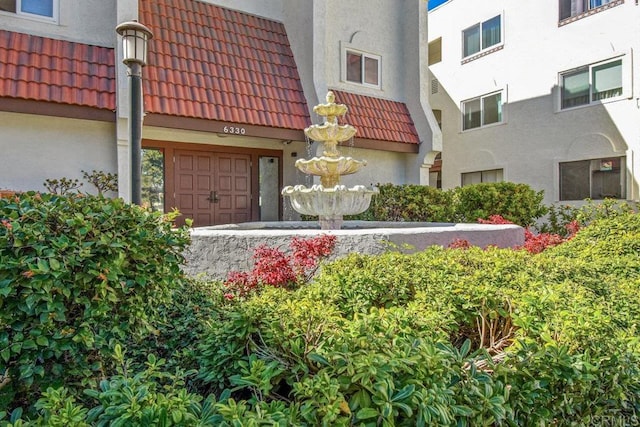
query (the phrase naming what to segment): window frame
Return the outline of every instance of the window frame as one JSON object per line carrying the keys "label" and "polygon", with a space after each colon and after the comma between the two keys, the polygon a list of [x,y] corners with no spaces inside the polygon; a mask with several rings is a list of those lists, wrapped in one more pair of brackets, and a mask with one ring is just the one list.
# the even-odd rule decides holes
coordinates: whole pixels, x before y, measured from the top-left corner
{"label": "window frame", "polygon": [[[493,169],[477,170],[465,172],[461,172],[460,177],[460,187],[477,184],[478,183],[473,183],[465,184],[464,179],[465,175],[480,174],[480,183],[481,183],[505,182],[504,175],[505,177],[504,168],[497,167]],[[484,174],[490,172],[494,172],[492,173],[500,174],[500,180],[492,181],[484,181]]]}
{"label": "window frame", "polygon": [[[373,88],[381,89],[381,85],[382,77],[381,56],[348,47],[344,47],[342,56],[343,60],[342,75],[342,80],[347,83]],[[347,78],[348,72],[348,58],[349,54],[358,55],[361,57],[360,66],[361,64],[361,81],[350,80]],[[365,80],[366,64],[366,59],[372,59],[377,61],[377,84],[367,83]]]}
{"label": "window frame", "polygon": [[[627,78],[625,70],[628,66],[625,54],[617,56],[601,61],[588,64],[568,70],[563,71],[558,73],[558,111],[564,111],[623,100],[629,97],[630,87],[630,83]],[[619,95],[594,100],[595,91],[594,82],[594,69],[610,64],[620,61],[620,80],[621,86]],[[574,76],[582,73],[586,73],[588,78],[588,85],[589,89],[588,98],[588,102],[565,107],[564,90],[564,82],[567,77]]]}
{"label": "window frame", "polygon": [[[610,156],[558,162],[558,179],[557,183],[558,187],[558,201],[578,201],[586,199],[599,200],[603,200],[607,198],[611,198],[617,200],[627,200],[627,176],[626,156],[615,156]],[[581,198],[571,198],[565,197],[566,192],[563,186],[563,165],[568,165],[572,164],[576,165],[580,163],[586,163],[585,171],[577,171],[585,174],[588,178],[588,196]],[[619,174],[620,197],[612,197],[609,195],[595,195],[594,192],[597,187],[594,186],[594,176],[601,173],[616,172]],[[612,169],[603,169],[603,164],[608,161],[612,161]],[[618,166],[616,169],[613,165],[617,160]],[[600,169],[594,167],[599,161]],[[579,184],[585,184],[584,182]]]}
{"label": "window frame", "polygon": [[[504,105],[505,101],[504,96],[506,91],[502,89],[461,101],[460,108],[462,115],[462,132],[465,132],[497,125],[505,123]],[[490,97],[498,94],[500,95],[499,113],[500,119],[499,121],[484,124],[485,116],[484,100]],[[479,101],[480,105],[480,122],[479,126],[466,128],[466,120],[467,104],[474,101]]]}
{"label": "window frame", "polygon": [[581,0],[583,4],[582,5],[583,10],[573,15],[569,14],[568,16],[562,17],[563,5],[568,2],[566,9],[571,13],[571,0],[558,0],[558,23],[569,22],[578,19],[581,17],[587,16],[617,5],[623,3],[618,0],[606,0],[606,3],[598,5],[591,5],[595,0]]}
{"label": "window frame", "polygon": [[[481,56],[492,50],[504,45],[504,16],[502,12],[483,21],[478,22],[463,29],[461,33],[462,60],[467,60],[474,57]],[[500,29],[500,39],[498,42],[483,48],[483,25],[499,17]],[[479,45],[480,49],[478,51],[465,55],[465,50],[466,44],[465,33],[478,26],[479,34]]]}
{"label": "window frame", "polygon": [[59,17],[59,12],[60,0],[50,0],[52,5],[52,16],[40,15],[35,13],[23,12],[22,9],[22,4],[23,0],[14,0],[15,6],[15,12],[10,11],[0,10],[0,14],[41,21],[52,22],[58,23]]}

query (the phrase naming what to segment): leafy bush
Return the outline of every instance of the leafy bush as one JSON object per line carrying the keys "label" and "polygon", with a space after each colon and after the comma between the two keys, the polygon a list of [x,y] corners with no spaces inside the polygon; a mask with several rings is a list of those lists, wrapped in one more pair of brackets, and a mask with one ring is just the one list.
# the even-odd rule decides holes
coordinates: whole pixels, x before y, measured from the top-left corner
{"label": "leafy bush", "polygon": [[122,200],[80,195],[66,197],[48,194],[24,193],[9,199],[0,199],[0,374],[7,373],[11,380],[14,397],[12,406],[28,403],[27,397],[63,383],[77,387],[95,384],[97,379],[110,372],[109,355],[114,342],[146,336],[154,328],[150,323],[158,306],[168,302],[171,288],[180,284],[183,277],[180,268],[188,238],[187,230],[171,230],[171,222],[157,214],[152,214],[136,206],[125,204]]}
{"label": "leafy bush", "polygon": [[485,183],[459,187],[454,190],[455,195],[456,217],[456,222],[475,222],[480,218],[485,219],[492,215],[499,215],[521,226],[529,226],[546,213],[546,209],[542,203],[543,191],[536,192],[527,185],[508,182],[499,182],[497,183]]}
{"label": "leafy bush", "polygon": [[523,251],[470,248],[464,251],[435,247],[411,256],[392,252],[379,256],[353,254],[325,266],[313,282],[297,290],[271,289],[244,301],[236,301],[221,313],[222,323],[204,335],[200,349],[201,377],[217,394],[226,389],[250,407],[244,416],[267,402],[281,402],[305,423],[332,425],[585,425],[609,417],[630,421],[640,410],[640,386],[635,379],[640,372],[640,341],[636,339],[640,307],[639,249],[640,225],[637,215],[619,216],[582,229],[573,240],[536,255]]}
{"label": "leafy bush", "polygon": [[521,226],[529,226],[546,213],[546,208],[542,205],[543,191],[535,192],[527,185],[508,182],[478,184],[447,190],[440,190],[427,186],[382,184],[378,185],[380,193],[374,197],[368,210],[361,214],[348,219],[384,221],[452,222],[475,222],[480,218],[485,219],[492,215],[499,215]]}
{"label": "leafy bush", "polygon": [[[37,403],[38,415],[22,423],[20,410],[10,414],[0,409],[0,424],[9,417],[15,425],[273,425],[456,426],[602,425],[609,419],[630,423],[640,414],[640,341],[636,336],[640,310],[640,217],[631,213],[592,222],[571,240],[537,254],[498,248],[457,250],[434,247],[413,255],[390,252],[377,256],[353,254],[325,265],[308,285],[297,287],[264,286],[261,290],[228,301],[221,284],[186,283],[173,306],[166,303],[160,310],[167,318],[151,351],[158,349],[170,368],[159,357],[144,355],[144,367],[127,362],[118,346],[113,346],[117,369],[78,400],[77,383],[48,389]],[[135,360],[141,360],[145,347],[135,346]],[[184,368],[198,367],[197,382]]]}
{"label": "leafy bush", "polygon": [[455,212],[453,206],[451,192],[439,190],[432,187],[419,185],[409,185],[377,184],[379,194],[375,195],[368,210],[359,215],[347,217],[348,219],[382,221],[407,221],[430,222],[451,222]]}
{"label": "leafy bush", "polygon": [[616,216],[636,212],[637,208],[636,204],[632,202],[622,201],[615,199],[606,199],[602,201],[595,202],[589,199],[585,199],[587,203],[581,206],[573,206],[569,205],[553,204],[548,207],[548,212],[542,223],[537,227],[541,233],[546,233],[557,234],[565,238],[572,231],[567,226],[574,222],[583,227],[599,219],[612,218]]}
{"label": "leafy bush", "polygon": [[233,271],[229,273],[225,285],[229,291],[225,294],[225,298],[232,299],[259,290],[262,286],[287,287],[297,286],[307,283],[311,278],[319,266],[319,262],[331,254],[335,246],[337,236],[323,234],[307,239],[294,237],[290,245],[291,253],[287,254],[278,248],[273,248],[263,244],[254,250],[254,268],[249,272],[243,272]]}

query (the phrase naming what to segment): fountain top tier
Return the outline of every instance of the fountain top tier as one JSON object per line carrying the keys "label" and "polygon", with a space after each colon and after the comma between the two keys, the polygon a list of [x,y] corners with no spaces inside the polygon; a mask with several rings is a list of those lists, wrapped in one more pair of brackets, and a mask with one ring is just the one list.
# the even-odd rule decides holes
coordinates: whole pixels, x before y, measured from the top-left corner
{"label": "fountain top tier", "polygon": [[312,125],[304,130],[305,134],[311,139],[315,141],[322,141],[324,144],[324,150],[323,155],[329,157],[339,157],[340,153],[337,150],[338,143],[346,141],[352,138],[356,133],[356,129],[352,126],[347,124],[343,125],[338,124],[338,117],[342,117],[347,113],[348,109],[345,104],[335,104],[335,96],[333,92],[329,91],[326,96],[326,103],[317,105],[312,110],[317,114],[326,118],[323,125]]}

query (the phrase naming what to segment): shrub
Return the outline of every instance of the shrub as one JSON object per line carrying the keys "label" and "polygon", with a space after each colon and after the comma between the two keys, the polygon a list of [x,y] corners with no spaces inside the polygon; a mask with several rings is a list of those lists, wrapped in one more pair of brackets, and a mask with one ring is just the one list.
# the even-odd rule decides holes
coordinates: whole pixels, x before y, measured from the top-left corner
{"label": "shrub", "polygon": [[317,269],[321,260],[329,256],[335,247],[336,236],[324,234],[309,239],[295,238],[291,241],[291,253],[287,254],[279,249],[262,245],[255,249],[253,257],[254,261],[254,268],[249,272],[241,272],[233,271],[229,273],[225,285],[230,290],[225,295],[229,300],[237,296],[244,296],[253,291],[257,290],[264,285],[279,287],[289,287],[306,283],[313,275]]}
{"label": "shrub", "polygon": [[[50,388],[39,402],[35,425],[98,423],[136,425],[392,425],[403,426],[554,425],[604,425],[609,419],[632,423],[640,412],[640,340],[636,337],[640,311],[640,221],[637,215],[627,214],[592,222],[571,240],[537,254],[498,248],[455,250],[433,247],[416,254],[387,253],[379,256],[353,254],[326,264],[308,285],[297,287],[267,287],[228,302],[218,286],[188,288],[183,298],[188,318],[174,321],[181,326],[165,335],[175,340],[191,324],[202,332],[198,339],[187,333],[189,345],[199,344],[195,352],[180,361],[194,360],[199,365],[197,394],[188,371],[167,372],[158,358],[147,355],[145,366],[134,375],[118,346],[114,347],[117,371],[88,392],[84,402],[73,403],[76,388]],[[195,304],[209,296],[214,303],[203,318],[192,318]],[[8,414],[0,409],[0,419],[21,420],[20,411]],[[179,317],[180,309],[166,311]]]}
{"label": "shrub", "polygon": [[546,213],[546,208],[542,205],[543,191],[535,192],[528,185],[506,182],[478,184],[456,188],[452,190],[439,190],[428,186],[408,185],[378,184],[380,193],[374,197],[368,210],[357,216],[349,217],[349,219],[384,221],[452,222],[475,222],[480,218],[485,219],[492,215],[500,215],[514,223],[523,226],[529,226]]}
{"label": "shrub", "polygon": [[15,395],[13,405],[27,403],[27,396],[33,396],[49,387],[64,383],[80,387],[92,384],[110,371],[108,354],[114,342],[145,336],[153,327],[150,323],[158,306],[168,302],[171,287],[180,285],[183,277],[179,266],[183,261],[182,253],[188,242],[187,230],[172,230],[170,221],[118,199],[76,195],[67,197],[49,194],[23,193],[9,199],[0,199],[0,373],[8,372]]}
{"label": "shrub", "polygon": [[[535,256],[525,251],[470,248],[464,251],[435,248],[409,255],[392,252],[378,256],[354,254],[325,265],[313,282],[296,290],[270,289],[230,306],[222,313],[223,323],[206,334],[201,347],[201,378],[219,391],[231,387],[234,398],[253,406],[260,402],[287,402],[287,408],[308,424],[346,425],[386,423],[390,425],[587,425],[606,416],[629,420],[640,411],[640,387],[634,377],[640,373],[640,345],[635,334],[640,313],[638,245],[640,230],[636,215],[592,223],[572,240]],[[612,242],[599,244],[597,236],[609,236]]]}
{"label": "shrub", "polygon": [[580,226],[583,227],[598,219],[613,218],[619,215],[623,215],[637,211],[637,207],[635,203],[613,199],[604,199],[603,201],[595,202],[589,199],[585,199],[587,203],[579,207],[567,205],[553,204],[548,207],[548,213],[543,222],[537,227],[540,233],[546,233],[557,234],[563,237],[567,237],[572,231],[571,223],[576,223]]}
{"label": "shrub", "polygon": [[409,185],[377,184],[379,194],[375,195],[368,210],[359,215],[348,217],[348,219],[380,221],[407,221],[430,222],[450,222],[454,216],[451,192],[439,190],[432,187],[419,185]]}
{"label": "shrub", "polygon": [[543,191],[536,192],[527,185],[508,182],[499,182],[497,183],[485,183],[466,186],[454,189],[454,201],[456,208],[456,222],[475,222],[480,218],[485,219],[492,215],[499,215],[516,224],[523,226],[529,226],[546,213],[546,209],[542,203]]}

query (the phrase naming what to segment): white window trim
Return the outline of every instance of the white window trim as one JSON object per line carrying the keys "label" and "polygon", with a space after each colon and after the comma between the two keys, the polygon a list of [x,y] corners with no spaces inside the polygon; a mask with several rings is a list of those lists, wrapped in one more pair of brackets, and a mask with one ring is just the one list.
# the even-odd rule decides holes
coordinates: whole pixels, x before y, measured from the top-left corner
{"label": "white window trim", "polygon": [[[460,128],[462,133],[470,132],[481,129],[489,128],[490,127],[503,125],[506,123],[505,106],[506,102],[507,90],[505,89],[500,89],[477,96],[463,100],[460,104],[461,118],[461,126]],[[501,108],[502,110],[501,121],[493,123],[487,124],[482,124],[484,116],[484,111],[482,108],[482,100],[483,98],[497,94],[497,93],[501,93]],[[465,103],[472,101],[480,98],[481,104],[481,122],[480,126],[467,129],[464,129],[465,111]]]}
{"label": "white window trim", "polygon": [[[347,46],[343,46],[342,50],[341,73],[341,78],[342,82],[355,85],[378,89],[381,89],[382,75],[381,56],[356,49]],[[376,59],[378,66],[378,84],[376,85],[364,82],[364,60],[362,63],[362,82],[356,82],[347,80],[347,54],[348,52],[360,55],[364,58]]]}
{"label": "white window trim", "polygon": [[[564,18],[559,17],[558,21],[560,25],[566,24],[603,11],[622,4],[624,3],[624,0],[613,0],[606,4],[594,7],[590,7],[590,3],[591,2],[587,1],[587,8],[583,12]],[[561,2],[562,0],[558,0],[558,11],[560,16]]]}
{"label": "white window trim", "polygon": [[[499,48],[503,46],[505,41],[505,37],[504,12],[491,16],[481,21],[475,23],[463,29],[460,34],[461,36],[461,51],[462,59],[466,60],[477,57],[482,56],[488,52]],[[486,48],[482,48],[482,44],[479,51],[469,55],[464,56],[464,33],[469,29],[478,25],[480,26],[480,36],[482,41],[482,24],[487,21],[496,17],[496,16],[500,16],[500,42],[496,44],[490,46]]]}
{"label": "white window trim", "polygon": [[53,3],[52,8],[53,16],[49,17],[40,15],[23,12],[21,10],[21,4],[22,0],[16,0],[16,12],[0,11],[0,15],[16,17],[43,22],[48,22],[59,23],[59,12],[60,0],[52,0]]}
{"label": "white window trim", "polygon": [[[574,68],[565,70],[558,73],[557,94],[555,98],[556,108],[556,112],[561,112],[570,111],[582,108],[590,107],[596,105],[600,105],[627,99],[631,99],[633,94],[632,63],[632,58],[631,51],[623,53],[619,53],[614,56],[608,58],[600,61],[588,63]],[[622,94],[618,96],[594,101],[592,99],[592,69],[593,67],[616,61],[622,59],[621,71],[622,73]],[[590,87],[589,98],[589,103],[567,108],[562,108],[562,98],[563,78],[566,74],[586,68],[588,66],[589,83]]]}

